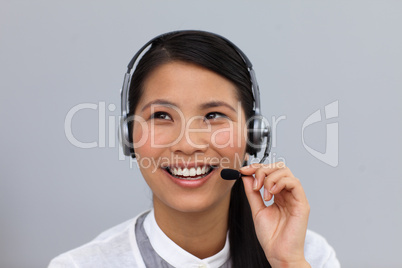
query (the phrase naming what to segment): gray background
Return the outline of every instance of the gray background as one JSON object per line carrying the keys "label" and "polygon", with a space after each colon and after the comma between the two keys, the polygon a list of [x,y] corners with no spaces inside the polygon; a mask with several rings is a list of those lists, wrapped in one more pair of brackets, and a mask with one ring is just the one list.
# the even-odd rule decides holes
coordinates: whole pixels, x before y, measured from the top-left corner
{"label": "gray background", "polygon": [[[65,136],[64,121],[69,109],[81,103],[116,104],[116,111],[105,110],[106,119],[119,115],[119,93],[126,65],[133,55],[146,41],[163,32],[181,29],[202,29],[222,34],[238,45],[253,62],[261,89],[263,112],[268,118],[286,116],[278,125],[273,153],[284,159],[295,175],[301,179],[312,207],[309,228],[321,233],[336,250],[343,267],[401,267],[402,185],[400,171],[402,144],[401,110],[402,62],[402,1],[392,1],[132,1],[21,1],[1,0],[0,19],[1,172],[0,189],[0,267],[45,267],[52,257],[86,242],[102,231],[134,216],[151,206],[151,194],[137,168],[130,168],[128,159],[120,161],[118,147],[107,142],[104,148],[82,149],[73,146]],[[339,101],[339,117],[328,121],[339,123],[339,166],[332,167],[313,157],[303,146],[301,136],[302,124],[309,115],[333,101]],[[84,142],[98,141],[98,111],[88,109],[75,114],[72,127],[75,137]],[[306,129],[305,143],[321,152],[325,152],[326,122],[319,122]],[[106,122],[106,128],[114,127],[114,123]]]}

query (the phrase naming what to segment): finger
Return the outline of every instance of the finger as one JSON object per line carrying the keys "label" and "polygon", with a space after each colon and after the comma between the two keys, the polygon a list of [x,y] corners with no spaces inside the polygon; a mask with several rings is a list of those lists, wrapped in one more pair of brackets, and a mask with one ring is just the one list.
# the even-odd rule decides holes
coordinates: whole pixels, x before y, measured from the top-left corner
{"label": "finger", "polygon": [[262,168],[267,169],[268,173],[270,171],[272,172],[278,169],[286,167],[284,166],[286,165],[282,162],[275,162],[277,163],[265,164],[256,163],[246,166],[242,167],[240,170],[241,173],[245,175],[250,175],[254,174],[256,170]]}
{"label": "finger", "polygon": [[288,212],[293,216],[302,217],[307,219],[309,214],[310,208],[309,204],[303,189],[298,179],[293,177],[284,177],[279,180],[274,186],[271,191],[271,194],[275,196],[275,203],[280,206],[286,207]]}
{"label": "finger", "polygon": [[[256,191],[261,189],[263,185],[264,181],[264,180],[269,174],[277,172],[278,170],[287,169],[290,173],[290,169],[286,168],[283,162],[278,162],[271,164],[267,165],[263,164],[253,164],[249,166],[246,166],[240,169],[240,172],[245,175],[250,175],[255,174],[255,180],[253,185],[253,189]],[[291,173],[287,175],[292,175]]]}
{"label": "finger", "polygon": [[266,207],[259,191],[255,191],[253,188],[253,184],[254,178],[251,176],[244,176],[242,178],[244,185],[245,192],[250,205],[253,217],[254,219],[256,214],[257,215],[260,210],[265,208]]}
{"label": "finger", "polygon": [[[299,180],[297,178],[293,177],[281,177],[275,181],[269,180],[267,180],[267,185],[264,184],[264,186],[272,196],[278,194],[284,190],[285,190],[291,193],[294,199],[299,202],[307,202],[307,199],[304,191]],[[268,186],[272,183],[273,182],[272,186]]]}
{"label": "finger", "polygon": [[289,168],[285,167],[286,168],[281,168],[271,172],[272,170],[267,171],[267,169],[263,168],[257,169],[255,173],[255,175],[256,181],[254,186],[259,190],[263,185],[267,186],[265,188],[269,190],[278,179],[282,177],[292,177],[293,175]]}
{"label": "finger", "polygon": [[279,180],[283,177],[294,177],[292,173],[289,168],[285,167],[286,168],[283,168],[276,170],[265,177],[263,183],[264,187],[270,191],[271,189],[277,182]]}

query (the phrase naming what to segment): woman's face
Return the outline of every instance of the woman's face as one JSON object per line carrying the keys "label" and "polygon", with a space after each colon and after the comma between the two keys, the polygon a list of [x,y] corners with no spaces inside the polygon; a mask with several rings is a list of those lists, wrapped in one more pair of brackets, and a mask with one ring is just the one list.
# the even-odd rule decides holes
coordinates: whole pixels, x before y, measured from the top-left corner
{"label": "woman's face", "polygon": [[246,144],[245,114],[237,97],[234,84],[221,76],[207,69],[192,64],[181,62],[170,62],[160,66],[153,71],[145,81],[142,96],[136,108],[133,135],[136,156],[141,171],[153,194],[154,202],[182,212],[199,212],[220,204],[226,203],[230,198],[230,191],[235,181],[226,181],[220,178],[220,172],[222,168],[230,168],[239,169],[244,161]]}

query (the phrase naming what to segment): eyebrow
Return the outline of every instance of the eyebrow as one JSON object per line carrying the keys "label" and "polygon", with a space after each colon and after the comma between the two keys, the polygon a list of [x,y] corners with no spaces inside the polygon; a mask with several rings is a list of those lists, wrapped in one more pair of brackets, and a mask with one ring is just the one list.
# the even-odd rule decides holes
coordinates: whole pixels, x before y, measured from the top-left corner
{"label": "eyebrow", "polygon": [[225,102],[221,101],[211,101],[206,103],[205,103],[201,105],[201,108],[204,109],[212,108],[217,107],[224,106],[230,109],[235,112],[237,111],[230,105]]}
{"label": "eyebrow", "polygon": [[[226,107],[235,112],[237,110],[227,103],[222,101],[211,101],[201,104],[200,107],[202,109],[206,109],[218,107],[222,106]],[[176,104],[170,101],[162,99],[157,99],[148,103],[142,107],[141,112],[153,105],[158,104],[156,105],[171,106],[178,107]]]}
{"label": "eyebrow", "polygon": [[169,106],[173,106],[177,107],[177,105],[169,101],[162,99],[158,99],[154,100],[148,103],[144,106],[142,107],[141,112],[143,111],[152,105],[159,104],[157,105]]}

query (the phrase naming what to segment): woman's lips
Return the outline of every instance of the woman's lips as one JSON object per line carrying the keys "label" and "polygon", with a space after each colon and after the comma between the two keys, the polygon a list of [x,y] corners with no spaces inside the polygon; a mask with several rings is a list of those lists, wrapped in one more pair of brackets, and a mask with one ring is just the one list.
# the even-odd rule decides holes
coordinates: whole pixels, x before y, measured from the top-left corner
{"label": "woman's lips", "polygon": [[[205,167],[204,174],[198,174],[197,176],[197,173],[203,173],[202,166],[201,168],[200,166],[201,170],[196,170],[199,169],[194,167],[192,168],[181,168],[181,174],[183,175],[179,175],[180,171],[177,167],[175,171],[174,168],[168,167],[170,168],[163,168],[163,170],[173,182],[182,187],[187,188],[196,188],[202,186],[212,175],[216,170],[217,169],[211,166],[203,166]],[[195,176],[190,176],[194,174],[194,173],[195,171]],[[173,172],[171,171],[173,168]]]}
{"label": "woman's lips", "polygon": [[166,168],[169,173],[173,176],[179,179],[189,180],[193,180],[200,179],[205,176],[209,174],[213,168],[212,166],[208,165],[203,165],[205,166],[191,167],[192,168],[184,167],[170,167]]}

